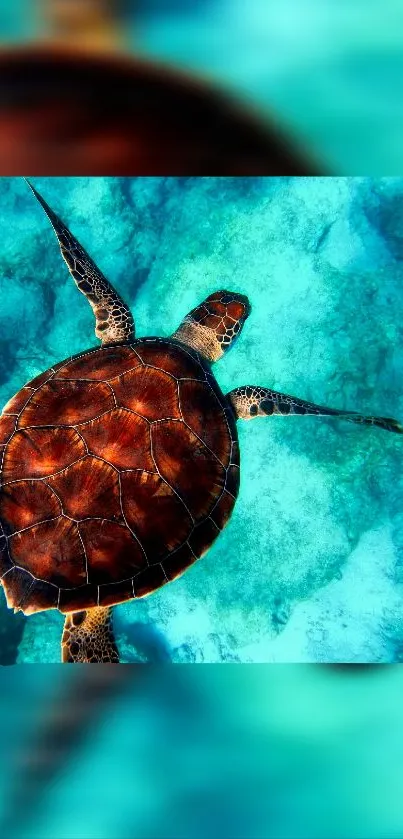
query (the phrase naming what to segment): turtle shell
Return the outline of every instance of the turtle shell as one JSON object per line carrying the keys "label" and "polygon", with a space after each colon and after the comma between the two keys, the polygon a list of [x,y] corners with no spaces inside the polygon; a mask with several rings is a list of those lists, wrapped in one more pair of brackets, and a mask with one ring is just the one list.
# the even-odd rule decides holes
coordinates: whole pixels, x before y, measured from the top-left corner
{"label": "turtle shell", "polygon": [[72,357],[32,380],[6,405],[0,420],[0,574],[8,605],[29,614],[51,608],[66,612],[102,605],[106,606],[147,595],[177,577],[209,548],[230,516],[239,489],[239,451],[234,417],[210,370],[195,353],[170,340],[146,339],[123,345],[100,348]]}

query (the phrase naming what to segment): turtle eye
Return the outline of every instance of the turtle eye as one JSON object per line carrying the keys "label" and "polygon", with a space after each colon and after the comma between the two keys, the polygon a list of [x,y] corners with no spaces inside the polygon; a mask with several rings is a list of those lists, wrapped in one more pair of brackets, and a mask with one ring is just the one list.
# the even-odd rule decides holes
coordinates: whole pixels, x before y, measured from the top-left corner
{"label": "turtle eye", "polygon": [[251,416],[256,416],[258,413],[258,408],[257,404],[252,404],[250,407],[249,412]]}

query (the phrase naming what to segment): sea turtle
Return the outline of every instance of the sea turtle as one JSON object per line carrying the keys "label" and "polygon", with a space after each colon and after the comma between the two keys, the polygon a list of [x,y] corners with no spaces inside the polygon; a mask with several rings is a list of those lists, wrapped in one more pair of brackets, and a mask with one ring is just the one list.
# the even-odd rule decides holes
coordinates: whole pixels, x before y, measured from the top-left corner
{"label": "sea turtle", "polygon": [[6,405],[0,418],[0,554],[0,574],[8,606],[27,615],[54,608],[66,615],[62,641],[62,662],[119,662],[111,618],[113,605],[148,595],[175,579],[204,554],[219,535],[231,515],[239,488],[239,454],[236,421],[278,414],[332,416],[401,433],[403,428],[397,421],[324,407],[259,386],[238,387],[224,396],[211,369],[236,340],[251,309],[247,296],[222,289],[213,293],[187,315],[170,338],[136,338],[131,311],[63,223],[33,186],[29,184],[55,230],[63,257],[80,291],[87,297],[96,318],[95,334],[103,344],[60,362],[25,385]]}

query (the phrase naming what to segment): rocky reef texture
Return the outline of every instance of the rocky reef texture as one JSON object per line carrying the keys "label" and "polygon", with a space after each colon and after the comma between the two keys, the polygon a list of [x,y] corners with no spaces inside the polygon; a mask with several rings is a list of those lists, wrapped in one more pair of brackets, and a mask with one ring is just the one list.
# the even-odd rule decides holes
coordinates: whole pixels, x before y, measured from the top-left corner
{"label": "rocky reef texture", "polygon": [[[236,345],[214,368],[223,391],[247,383],[263,385],[334,407],[403,418],[403,344],[401,275],[403,254],[403,179],[242,179],[81,179],[35,179],[35,184],[70,227],[133,308],[138,335],[169,335],[187,312],[212,291],[223,287],[249,295],[253,310]],[[359,427],[339,420],[310,417],[274,418],[239,424],[242,468],[240,496],[230,523],[209,553],[180,579],[151,597],[115,608],[115,624],[123,660],[201,662],[236,661],[397,661],[403,656],[402,592],[403,522],[402,438],[376,429]],[[2,404],[31,377],[70,354],[95,345],[91,310],[72,282],[60,257],[52,230],[21,179],[0,181],[0,283],[1,295],[0,400]],[[46,612],[27,619],[17,661],[58,661],[62,618]]]}

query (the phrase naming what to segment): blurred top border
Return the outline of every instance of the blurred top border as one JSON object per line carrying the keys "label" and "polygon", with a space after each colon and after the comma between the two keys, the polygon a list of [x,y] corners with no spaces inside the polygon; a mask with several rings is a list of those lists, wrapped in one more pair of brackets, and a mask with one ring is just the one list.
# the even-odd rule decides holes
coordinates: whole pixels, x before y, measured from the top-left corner
{"label": "blurred top border", "polygon": [[29,175],[39,176],[90,175],[121,176],[151,175],[194,176],[256,175],[301,176],[329,174],[274,118],[268,120],[212,83],[167,65],[121,53],[100,52],[62,45],[38,43],[3,47],[0,51],[0,176]]}

